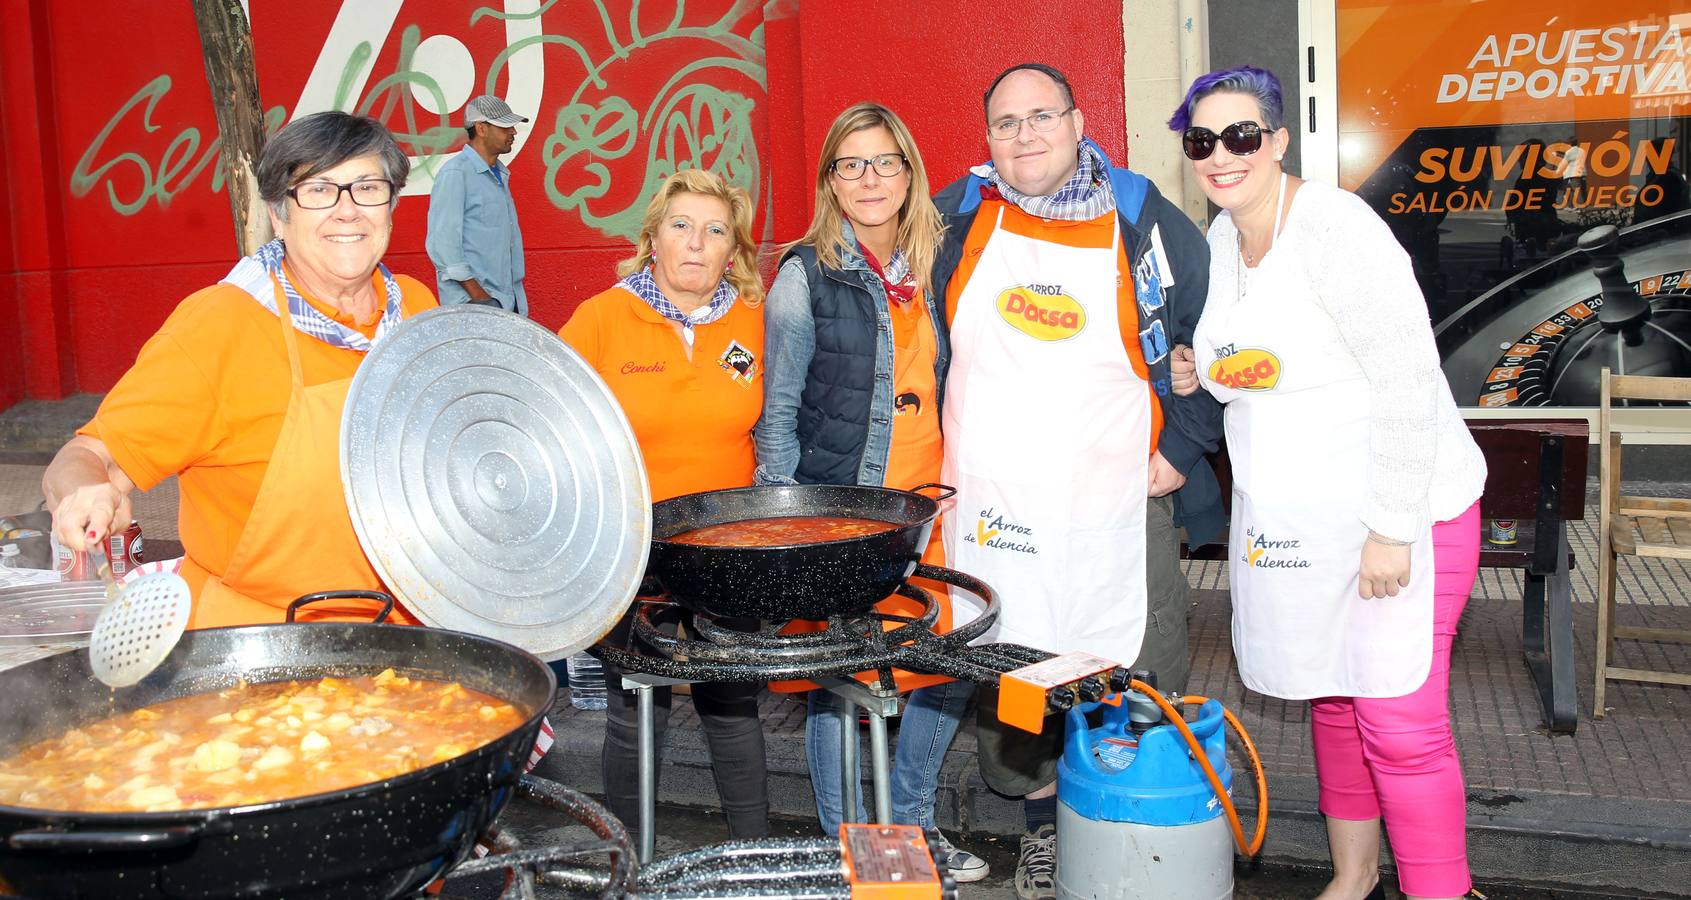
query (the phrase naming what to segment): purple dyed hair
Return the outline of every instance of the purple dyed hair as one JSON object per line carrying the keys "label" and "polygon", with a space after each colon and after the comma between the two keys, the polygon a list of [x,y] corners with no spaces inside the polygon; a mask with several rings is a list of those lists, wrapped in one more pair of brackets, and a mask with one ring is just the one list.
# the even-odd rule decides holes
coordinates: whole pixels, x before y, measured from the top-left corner
{"label": "purple dyed hair", "polygon": [[1243,64],[1237,67],[1210,72],[1196,79],[1190,87],[1185,98],[1168,122],[1169,129],[1178,133],[1185,131],[1191,124],[1192,113],[1199,101],[1215,93],[1238,93],[1253,97],[1258,105],[1263,124],[1271,131],[1279,130],[1283,125],[1283,99],[1280,81],[1271,71]]}

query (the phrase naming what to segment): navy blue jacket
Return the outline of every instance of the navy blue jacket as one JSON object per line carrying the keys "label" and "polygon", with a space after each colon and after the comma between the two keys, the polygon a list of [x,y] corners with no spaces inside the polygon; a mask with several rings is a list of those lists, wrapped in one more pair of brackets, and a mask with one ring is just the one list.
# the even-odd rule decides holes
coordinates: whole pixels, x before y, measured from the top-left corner
{"label": "navy blue jacket", "polygon": [[[1164,425],[1157,446],[1166,460],[1186,476],[1186,484],[1174,494],[1176,525],[1186,528],[1191,547],[1214,540],[1225,523],[1220,487],[1204,455],[1217,449],[1223,437],[1221,405],[1203,390],[1183,398],[1170,391],[1169,351],[1176,343],[1190,346],[1207,298],[1209,270],[1208,243],[1190,219],[1164,197],[1149,180],[1127,169],[1111,166],[1110,176],[1124,248],[1134,270],[1141,350],[1163,412]],[[932,276],[934,295],[943,299],[962,255],[964,243],[980,205],[987,179],[973,173],[947,186],[933,198],[947,227]],[[1173,275],[1173,284],[1165,289],[1159,274],[1163,270]],[[1167,254],[1160,267],[1155,257]]]}

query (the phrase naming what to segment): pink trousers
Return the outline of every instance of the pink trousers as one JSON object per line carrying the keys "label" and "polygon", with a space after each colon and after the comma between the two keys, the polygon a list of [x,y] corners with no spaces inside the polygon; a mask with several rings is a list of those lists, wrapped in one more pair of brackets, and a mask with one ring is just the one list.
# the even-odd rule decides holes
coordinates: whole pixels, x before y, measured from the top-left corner
{"label": "pink trousers", "polygon": [[1419,897],[1459,897],[1471,889],[1466,853],[1465,796],[1461,768],[1449,721],[1448,696],[1451,646],[1477,574],[1480,533],[1478,502],[1461,515],[1433,526],[1435,580],[1434,653],[1427,681],[1413,693],[1395,698],[1328,697],[1311,701],[1311,717],[1322,814],[1344,820],[1383,819],[1397,865],[1401,892]]}

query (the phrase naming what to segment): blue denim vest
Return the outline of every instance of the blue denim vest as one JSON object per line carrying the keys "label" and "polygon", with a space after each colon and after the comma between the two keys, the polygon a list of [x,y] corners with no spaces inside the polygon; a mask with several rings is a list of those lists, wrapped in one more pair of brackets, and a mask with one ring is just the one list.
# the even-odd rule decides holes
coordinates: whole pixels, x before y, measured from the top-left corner
{"label": "blue denim vest", "polygon": [[[782,260],[797,259],[805,265],[814,331],[814,351],[806,372],[766,371],[766,390],[781,390],[783,385],[802,384],[796,422],[799,456],[791,478],[800,483],[883,485],[890,448],[894,410],[894,341],[885,287],[858,252],[847,253],[839,270],[820,266],[813,248],[804,246],[792,248]],[[949,344],[941,307],[934,297],[923,296],[936,334],[936,405],[943,396],[945,371],[949,361]],[[848,224],[845,238],[856,245]]]}

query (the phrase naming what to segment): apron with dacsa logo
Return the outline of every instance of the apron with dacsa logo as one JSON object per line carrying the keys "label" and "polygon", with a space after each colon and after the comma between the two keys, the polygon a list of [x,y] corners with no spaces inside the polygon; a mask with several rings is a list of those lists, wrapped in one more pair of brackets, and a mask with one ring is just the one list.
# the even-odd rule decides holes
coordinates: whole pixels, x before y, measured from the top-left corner
{"label": "apron with dacsa logo", "polygon": [[[1113,215],[1088,223],[1045,223],[1035,238],[1006,229],[1007,206],[988,199],[977,214],[996,223],[957,302],[951,332],[953,352],[943,408],[944,480],[959,491],[945,521],[946,555],[953,567],[980,578],[997,591],[1001,610],[997,626],[980,639],[1010,641],[1053,652],[1082,650],[1127,664],[1138,656],[1146,615],[1145,537],[1147,474],[1153,412],[1148,386],[1129,360],[1118,319],[1120,236]],[[973,619],[981,607],[972,595],[954,591],[954,619],[959,623]]]}
{"label": "apron with dacsa logo", "polygon": [[1251,290],[1212,290],[1195,333],[1195,352],[1202,385],[1225,405],[1225,431],[1233,477],[1229,556],[1235,655],[1244,683],[1253,690],[1289,700],[1330,696],[1393,697],[1413,692],[1426,680],[1431,660],[1434,598],[1430,525],[1412,546],[1411,583],[1395,597],[1364,600],[1358,595],[1361,554],[1368,530],[1361,517],[1369,496],[1371,397],[1361,363],[1346,350],[1335,325],[1314,296],[1289,232],[1254,270],[1246,271],[1234,253],[1234,265]]}

